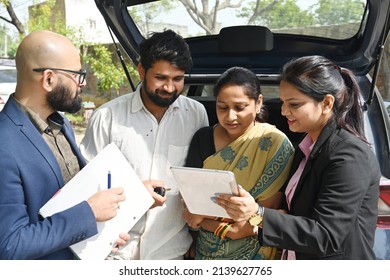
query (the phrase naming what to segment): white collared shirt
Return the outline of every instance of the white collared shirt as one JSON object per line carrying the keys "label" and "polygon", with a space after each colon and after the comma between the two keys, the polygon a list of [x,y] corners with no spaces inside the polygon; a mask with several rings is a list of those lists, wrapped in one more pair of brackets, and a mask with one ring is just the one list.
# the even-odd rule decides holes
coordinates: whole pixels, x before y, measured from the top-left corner
{"label": "white collared shirt", "polygon": [[183,206],[179,192],[171,174],[170,166],[183,166],[184,164],[190,142],[195,132],[200,128],[209,125],[206,110],[202,104],[185,96],[181,96],[168,108],[159,124],[155,118],[144,106],[141,99],[139,86],[135,92],[117,98],[103,105],[92,115],[84,138],[81,143],[80,148],[87,161],[91,159],[109,143],[115,143],[120,149],[131,165],[138,176],[143,180],[150,179],[163,180],[171,190],[167,192],[167,200],[163,206],[151,209],[130,231],[131,241],[113,257],[123,259],[173,259],[182,256],[188,249],[192,241],[184,220],[182,216]]}

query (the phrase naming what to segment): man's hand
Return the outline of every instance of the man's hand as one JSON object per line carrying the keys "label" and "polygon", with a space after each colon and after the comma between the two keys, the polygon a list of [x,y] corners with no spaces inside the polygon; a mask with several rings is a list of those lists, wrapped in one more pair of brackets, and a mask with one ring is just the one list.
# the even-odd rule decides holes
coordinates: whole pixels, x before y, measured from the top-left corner
{"label": "man's hand", "polygon": [[155,207],[162,206],[166,200],[167,198],[167,196],[166,195],[162,196],[155,192],[154,189],[154,188],[158,187],[162,187],[166,189],[167,189],[163,181],[157,180],[144,180],[143,183],[146,188],[149,192],[155,201],[153,205],[150,207],[151,209]]}
{"label": "man's hand", "polygon": [[119,207],[119,203],[125,200],[124,189],[120,187],[116,188],[112,188],[98,192],[89,198],[87,201],[91,208],[95,216],[96,221],[100,222],[109,220],[116,216],[117,210]]}

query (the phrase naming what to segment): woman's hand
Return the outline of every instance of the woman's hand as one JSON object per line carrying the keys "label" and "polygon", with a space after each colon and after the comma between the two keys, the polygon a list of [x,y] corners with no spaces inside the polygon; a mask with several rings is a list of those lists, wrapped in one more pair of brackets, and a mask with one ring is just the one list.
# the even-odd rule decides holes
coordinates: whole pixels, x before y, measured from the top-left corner
{"label": "woman's hand", "polygon": [[259,206],[252,196],[248,192],[241,187],[239,190],[239,196],[235,196],[226,194],[221,194],[216,198],[216,202],[225,209],[228,214],[233,220],[237,222],[242,221],[247,221],[251,215],[257,213]]}
{"label": "woman's hand", "polygon": [[195,229],[200,227],[200,226],[202,222],[205,217],[204,216],[190,213],[186,206],[184,209],[183,216],[184,220],[187,222],[188,226]]}
{"label": "woman's hand", "polygon": [[257,229],[249,224],[247,221],[241,221],[239,222],[235,222],[231,228],[230,228],[228,234],[227,232],[227,237],[234,240],[240,239],[246,237],[253,235],[257,235]]}

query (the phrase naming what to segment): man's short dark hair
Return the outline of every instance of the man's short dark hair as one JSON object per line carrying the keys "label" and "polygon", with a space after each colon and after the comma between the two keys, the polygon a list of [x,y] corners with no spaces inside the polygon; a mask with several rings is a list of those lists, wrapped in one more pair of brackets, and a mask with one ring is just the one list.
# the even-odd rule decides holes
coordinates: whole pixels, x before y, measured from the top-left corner
{"label": "man's short dark hair", "polygon": [[140,62],[144,69],[147,70],[152,67],[155,62],[159,60],[165,60],[169,62],[178,68],[183,70],[186,72],[190,70],[192,66],[192,60],[189,48],[183,37],[171,30],[166,30],[162,32],[156,32],[152,33],[152,36],[144,40],[140,45]]}

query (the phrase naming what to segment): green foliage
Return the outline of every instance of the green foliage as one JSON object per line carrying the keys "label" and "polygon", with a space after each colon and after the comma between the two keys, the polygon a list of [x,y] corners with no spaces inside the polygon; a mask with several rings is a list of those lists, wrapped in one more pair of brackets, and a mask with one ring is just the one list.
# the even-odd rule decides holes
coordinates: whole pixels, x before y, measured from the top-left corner
{"label": "green foliage", "polygon": [[[61,14],[60,9],[55,9],[56,5],[56,0],[49,0],[32,8],[32,10],[29,25],[29,31],[40,30],[50,30],[63,35],[70,39],[76,47],[80,48],[81,59],[86,68],[89,68],[97,80],[97,87],[100,93],[100,95],[111,90],[117,91],[126,83],[126,76],[121,66],[114,63],[113,60],[113,53],[109,51],[107,47],[103,45],[92,45],[85,40],[84,33],[81,27],[77,29],[70,27],[66,27],[66,21],[64,15]],[[131,68],[129,72],[134,73],[135,69]]]}
{"label": "green foliage", "polygon": [[[271,29],[276,29],[300,27],[304,27],[313,25],[315,21],[314,15],[310,12],[306,10],[301,10],[299,6],[295,2],[295,0],[284,0],[280,1],[266,0],[260,0],[256,1],[250,2],[248,6],[242,8],[238,15],[240,17],[251,19],[251,24],[255,24],[267,26]],[[254,13],[256,7],[256,3],[258,6],[257,13]],[[269,7],[273,7],[270,10]]]}
{"label": "green foliage", "polygon": [[31,10],[29,25],[29,31],[31,32],[37,30],[49,30],[63,35],[67,35],[66,21],[64,16],[58,9],[54,9],[56,2],[55,0],[48,0],[40,4],[33,6]]}
{"label": "green foliage", "polygon": [[0,57],[6,56],[10,57],[1,50],[4,50],[5,44],[9,45],[10,44],[12,39],[11,38],[7,33],[5,26],[1,25],[0,26]]}
{"label": "green foliage", "polygon": [[[3,57],[14,58],[16,53],[17,46],[18,46],[21,39],[21,38],[10,35],[9,30],[10,29],[6,27],[6,25],[1,24],[0,27],[0,50],[4,50],[6,46],[7,51],[6,53],[0,52],[0,57]],[[8,0],[0,0],[0,6],[7,7],[7,6],[10,1]],[[0,18],[0,23],[4,23],[1,20]]]}
{"label": "green foliage", "polygon": [[322,25],[332,25],[352,22],[361,21],[361,16],[363,13],[364,7],[364,3],[360,0],[320,0],[318,6],[319,7],[312,7],[316,10],[314,11],[322,16],[317,18],[318,22]]}
{"label": "green foliage", "polygon": [[88,48],[92,50],[88,54],[84,56],[85,61],[84,62],[90,65],[91,69],[94,69],[94,74],[98,81],[98,88],[104,91],[108,91],[111,89],[119,89],[126,81],[126,76],[121,66],[112,63],[112,53],[108,51],[107,47],[100,45],[93,45]]}
{"label": "green foliage", "polygon": [[[296,3],[296,0],[282,0],[278,1],[272,0],[258,0],[251,2],[241,10],[238,14],[239,17],[251,19],[251,23],[268,26],[271,29],[284,29],[289,28],[314,26],[315,24],[326,25],[331,25],[348,23],[352,22],[361,21],[361,15],[363,14],[364,4],[361,0],[319,0],[318,4],[312,6],[305,10],[301,9]],[[271,10],[267,8],[272,7]]]}
{"label": "green foliage", "polygon": [[72,125],[81,125],[85,123],[85,120],[81,112],[77,112],[79,113],[73,114],[65,113],[65,116],[68,118]]}
{"label": "green foliage", "polygon": [[18,46],[17,44],[13,44],[8,48],[7,55],[10,58],[15,58],[16,54],[16,51]]}
{"label": "green foliage", "polygon": [[[299,6],[297,6],[294,0],[288,0],[286,1],[278,2],[275,6],[278,8],[274,14],[270,14],[270,19],[273,24],[270,25],[271,29],[284,28],[305,27],[314,25],[315,21],[314,15],[308,11],[304,10],[301,10]],[[285,11],[282,15],[281,11],[282,6],[284,6]]]}

